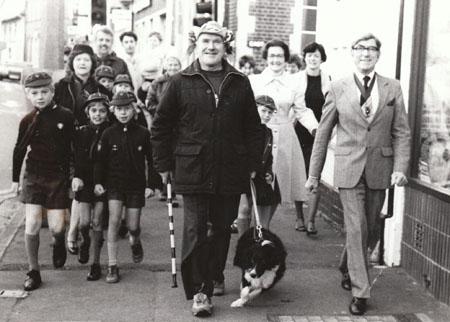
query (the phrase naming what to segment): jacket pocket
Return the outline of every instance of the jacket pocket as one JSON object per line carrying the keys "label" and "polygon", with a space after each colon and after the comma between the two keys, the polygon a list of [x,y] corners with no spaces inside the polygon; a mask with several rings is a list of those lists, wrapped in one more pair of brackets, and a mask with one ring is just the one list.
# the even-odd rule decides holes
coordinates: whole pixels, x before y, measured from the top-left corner
{"label": "jacket pocket", "polygon": [[203,166],[200,153],[201,153],[202,147],[201,145],[177,145],[174,152],[175,156],[175,180],[177,184],[186,185],[190,185],[199,184],[202,179],[202,172]]}
{"label": "jacket pocket", "polygon": [[381,147],[381,154],[385,157],[389,157],[393,156],[393,151],[392,147]]}
{"label": "jacket pocket", "polygon": [[352,148],[350,147],[341,147],[337,146],[335,150],[335,156],[348,155],[351,153]]}

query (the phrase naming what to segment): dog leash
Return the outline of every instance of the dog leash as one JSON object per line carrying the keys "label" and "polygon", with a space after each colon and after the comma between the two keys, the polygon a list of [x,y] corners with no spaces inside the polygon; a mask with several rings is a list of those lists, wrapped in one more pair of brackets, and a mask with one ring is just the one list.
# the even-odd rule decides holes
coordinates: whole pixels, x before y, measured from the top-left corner
{"label": "dog leash", "polygon": [[254,238],[257,241],[261,241],[263,238],[262,231],[262,227],[260,221],[259,215],[257,207],[256,198],[256,188],[253,180],[251,177],[250,182],[251,193],[253,204],[253,208],[255,217],[256,229],[258,239],[255,235]]}

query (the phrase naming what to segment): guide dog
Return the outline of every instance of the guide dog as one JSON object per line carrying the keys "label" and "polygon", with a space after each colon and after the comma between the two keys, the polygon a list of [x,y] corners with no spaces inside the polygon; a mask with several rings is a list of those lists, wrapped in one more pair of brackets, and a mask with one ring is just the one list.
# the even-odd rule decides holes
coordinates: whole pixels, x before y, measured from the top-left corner
{"label": "guide dog", "polygon": [[285,262],[287,254],[281,240],[274,233],[262,228],[262,238],[258,238],[258,234],[256,229],[253,227],[248,230],[239,238],[234,259],[234,265],[240,267],[242,271],[240,298],[232,302],[231,307],[241,307],[256,297],[263,291],[270,289],[282,278],[286,269]]}

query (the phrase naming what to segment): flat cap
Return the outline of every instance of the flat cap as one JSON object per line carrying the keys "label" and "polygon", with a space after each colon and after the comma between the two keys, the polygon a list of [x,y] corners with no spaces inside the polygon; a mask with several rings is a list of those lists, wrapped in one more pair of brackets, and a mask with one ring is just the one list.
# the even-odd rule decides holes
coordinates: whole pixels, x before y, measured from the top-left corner
{"label": "flat cap", "polygon": [[105,105],[109,105],[109,100],[107,96],[106,95],[99,92],[96,92],[89,95],[88,98],[83,105],[83,109],[84,107],[86,109],[89,105],[90,104],[94,102],[101,102],[105,104]]}
{"label": "flat cap", "polygon": [[40,87],[47,86],[52,84],[52,79],[50,75],[48,73],[44,72],[36,72],[27,76],[24,82],[24,86],[26,87],[35,88]]}
{"label": "flat cap", "polygon": [[114,71],[112,67],[106,65],[102,65],[98,67],[97,68],[95,71],[95,76],[96,80],[100,80],[98,79],[105,77],[114,80]]}
{"label": "flat cap", "polygon": [[122,83],[127,83],[133,87],[132,81],[131,81],[130,77],[126,74],[119,74],[115,77],[114,81],[114,85]]}
{"label": "flat cap", "polygon": [[255,99],[257,105],[261,105],[273,111],[276,110],[276,106],[274,101],[270,96],[266,95],[257,95]]}
{"label": "flat cap", "polygon": [[198,37],[202,34],[204,33],[216,35],[220,36],[223,40],[225,40],[227,36],[227,29],[220,25],[218,22],[214,21],[208,21],[201,26],[198,32]]}
{"label": "flat cap", "polygon": [[120,91],[121,92],[117,92],[113,97],[111,103],[111,105],[116,106],[121,106],[128,105],[134,102],[137,102],[136,96],[132,92]]}

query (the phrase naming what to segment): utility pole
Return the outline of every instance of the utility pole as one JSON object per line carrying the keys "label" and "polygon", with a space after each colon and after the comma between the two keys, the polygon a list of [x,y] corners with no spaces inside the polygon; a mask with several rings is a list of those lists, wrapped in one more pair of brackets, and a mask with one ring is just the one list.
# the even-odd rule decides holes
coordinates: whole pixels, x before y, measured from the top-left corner
{"label": "utility pole", "polygon": [[42,17],[42,21],[40,33],[41,42],[40,46],[39,65],[42,68],[52,70],[63,68],[63,50],[65,38],[64,3],[66,1],[54,0],[43,0],[43,11],[46,15]]}

